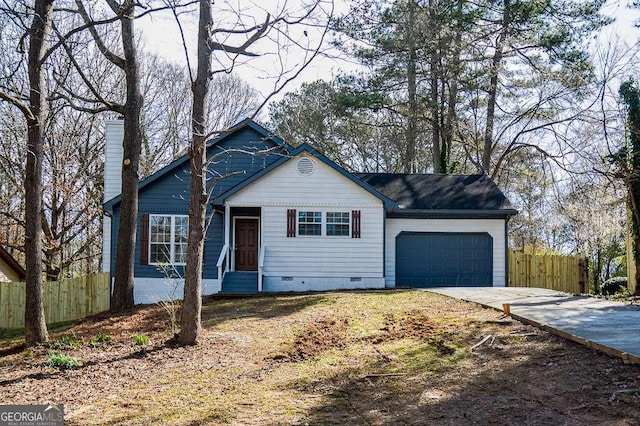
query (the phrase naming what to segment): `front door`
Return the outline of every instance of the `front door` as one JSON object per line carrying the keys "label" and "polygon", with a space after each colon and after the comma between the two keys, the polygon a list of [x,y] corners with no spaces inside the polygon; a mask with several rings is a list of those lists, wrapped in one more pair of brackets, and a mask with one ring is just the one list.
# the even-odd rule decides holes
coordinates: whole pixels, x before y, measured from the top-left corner
{"label": "front door", "polygon": [[235,269],[238,271],[258,271],[258,241],[259,223],[258,219],[247,218],[249,219],[239,218],[235,220]]}

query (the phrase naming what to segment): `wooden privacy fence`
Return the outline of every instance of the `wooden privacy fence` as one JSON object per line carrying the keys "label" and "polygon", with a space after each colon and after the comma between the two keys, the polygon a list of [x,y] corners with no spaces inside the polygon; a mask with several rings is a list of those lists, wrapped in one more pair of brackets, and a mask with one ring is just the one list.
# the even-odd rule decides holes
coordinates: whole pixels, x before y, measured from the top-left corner
{"label": "wooden privacy fence", "polygon": [[539,287],[576,294],[588,292],[587,283],[587,265],[585,259],[579,256],[553,255],[535,255],[509,250],[508,271],[508,286],[513,287]]}
{"label": "wooden privacy fence", "polygon": [[[109,309],[110,295],[109,273],[96,273],[75,278],[66,279],[54,282],[45,282],[43,287],[45,316],[47,324],[79,319],[83,317],[105,311]],[[25,302],[25,282],[0,283],[0,328],[24,328]]]}

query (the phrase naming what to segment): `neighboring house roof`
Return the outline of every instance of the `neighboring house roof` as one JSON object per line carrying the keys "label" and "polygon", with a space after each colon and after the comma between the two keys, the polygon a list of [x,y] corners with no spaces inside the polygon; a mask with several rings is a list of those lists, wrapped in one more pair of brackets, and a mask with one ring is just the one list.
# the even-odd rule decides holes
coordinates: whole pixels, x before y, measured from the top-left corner
{"label": "neighboring house roof", "polygon": [[321,153],[309,145],[305,143],[290,151],[288,156],[284,156],[274,162],[268,166],[218,196],[214,200],[214,204],[219,205],[223,205],[226,199],[272,171],[303,152],[310,154],[355,184],[382,201],[386,208],[392,208],[397,204],[386,195],[362,180],[337,165]]}
{"label": "neighboring house roof", "polygon": [[432,213],[467,214],[472,213],[488,215],[511,216],[517,213],[508,200],[493,181],[486,175],[405,174],[378,173],[355,173],[359,178],[397,203],[397,208],[393,210],[399,213]]}
{"label": "neighboring house roof", "polygon": [[18,262],[7,250],[0,246],[0,260],[3,260],[18,276],[20,280],[24,279],[26,275],[26,271]]}
{"label": "neighboring house roof", "polygon": [[[222,133],[218,136],[208,142],[207,149],[214,147],[244,128],[249,128],[260,134],[265,138],[272,140],[275,144],[290,149],[291,147],[281,139],[251,119],[247,118],[231,126],[229,130]],[[155,173],[144,179],[138,185],[139,191],[149,185],[180,167],[189,162],[189,156],[186,154],[177,159]],[[113,207],[120,203],[121,199],[121,195],[119,195],[104,203],[104,211],[113,211]]]}

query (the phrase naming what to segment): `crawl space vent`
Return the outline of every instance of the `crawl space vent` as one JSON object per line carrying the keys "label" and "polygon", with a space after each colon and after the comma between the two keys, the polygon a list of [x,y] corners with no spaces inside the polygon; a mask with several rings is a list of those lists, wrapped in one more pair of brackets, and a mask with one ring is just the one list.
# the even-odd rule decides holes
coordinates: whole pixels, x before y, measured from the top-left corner
{"label": "crawl space vent", "polygon": [[297,171],[299,175],[304,176],[308,176],[312,174],[313,174],[315,167],[314,162],[309,158],[305,157],[298,159],[296,166]]}

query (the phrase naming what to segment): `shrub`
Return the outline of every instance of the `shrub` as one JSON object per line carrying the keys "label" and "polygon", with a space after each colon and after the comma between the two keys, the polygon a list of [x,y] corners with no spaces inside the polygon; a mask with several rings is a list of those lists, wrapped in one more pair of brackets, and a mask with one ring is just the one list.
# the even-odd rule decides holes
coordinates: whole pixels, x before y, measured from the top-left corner
{"label": "shrub", "polygon": [[148,344],[149,342],[149,337],[145,335],[137,334],[135,334],[134,339],[134,346],[144,346]]}
{"label": "shrub", "polygon": [[100,344],[107,343],[111,342],[113,340],[112,337],[102,332],[100,332],[100,333],[91,339],[91,343],[94,347]]}
{"label": "shrub", "polygon": [[74,334],[69,335],[64,335],[60,337],[56,340],[51,343],[52,347],[60,349],[69,348],[77,348],[83,345],[83,340]]}
{"label": "shrub", "polygon": [[611,295],[623,292],[627,285],[627,277],[614,277],[604,281],[601,285],[600,290],[603,295]]}
{"label": "shrub", "polygon": [[81,366],[81,363],[76,358],[69,356],[65,354],[54,352],[50,352],[48,358],[47,362],[45,364],[46,366],[54,368],[69,369],[77,368]]}

